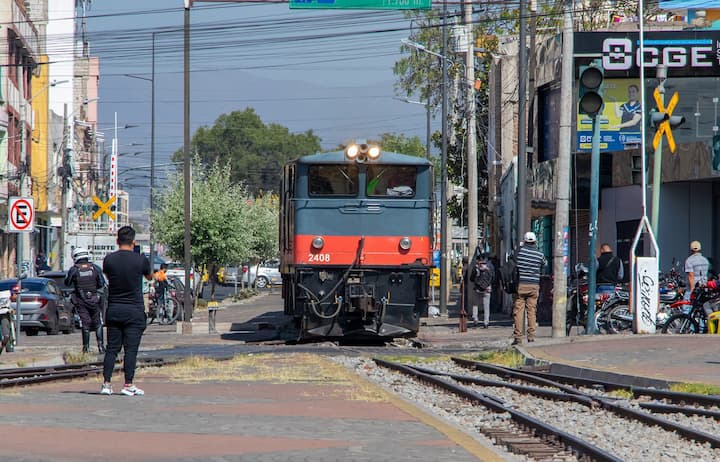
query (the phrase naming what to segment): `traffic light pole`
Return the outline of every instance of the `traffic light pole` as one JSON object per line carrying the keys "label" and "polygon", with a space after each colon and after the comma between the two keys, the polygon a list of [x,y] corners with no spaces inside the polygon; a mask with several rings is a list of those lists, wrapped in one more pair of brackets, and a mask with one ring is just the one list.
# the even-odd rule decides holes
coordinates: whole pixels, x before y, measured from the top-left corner
{"label": "traffic light pole", "polygon": [[592,117],[592,123],[593,129],[591,155],[590,190],[590,244],[589,261],[587,314],[586,329],[586,334],[595,334],[595,305],[596,283],[597,260],[596,256],[598,221],[599,181],[600,153],[600,112]]}
{"label": "traffic light pole", "polygon": [[[659,234],[658,222],[659,218],[659,203],[660,199],[662,152],[663,143],[661,137],[654,150],[653,167],[653,181],[652,202],[651,225],[657,241]],[[664,82],[661,81],[657,88],[660,95],[660,101],[664,103],[664,92],[665,94]]]}

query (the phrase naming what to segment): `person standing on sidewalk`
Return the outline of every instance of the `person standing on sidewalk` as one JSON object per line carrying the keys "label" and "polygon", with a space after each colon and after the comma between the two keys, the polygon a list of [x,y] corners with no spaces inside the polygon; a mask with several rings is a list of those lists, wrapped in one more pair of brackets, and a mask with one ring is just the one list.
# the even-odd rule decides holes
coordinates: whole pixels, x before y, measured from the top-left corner
{"label": "person standing on sidewalk", "polygon": [[138,350],[147,319],[144,307],[142,288],[142,278],[152,280],[152,271],[148,259],[140,253],[134,252],[135,244],[135,230],[130,226],[123,226],[118,231],[117,236],[118,250],[106,256],[103,263],[103,270],[108,280],[108,306],[106,316],[106,322],[108,334],[108,342],[104,359],[103,375],[104,379],[101,390],[101,394],[109,395],[113,393],[111,380],[116,358],[122,347],[124,351],[124,369],[125,383],[120,393],[130,396],[142,396],[144,392],[133,384]]}
{"label": "person standing on sidewalk", "polygon": [[519,282],[513,310],[514,325],[513,334],[514,340],[511,344],[516,345],[521,343],[524,317],[527,312],[527,336],[528,342],[534,342],[536,333],[536,311],[539,292],[540,272],[546,261],[544,255],[537,249],[537,239],[535,233],[527,232],[524,236],[524,244],[519,249],[515,257],[519,276]]}
{"label": "person standing on sidewalk", "polygon": [[690,244],[690,255],[685,261],[685,270],[687,278],[687,287],[685,296],[688,301],[690,295],[697,284],[706,284],[708,279],[709,261],[701,254],[701,243],[698,241],[692,241]]}
{"label": "person standing on sidewalk", "polygon": [[82,352],[90,352],[90,331],[95,332],[99,354],[105,352],[102,320],[101,313],[101,299],[99,291],[103,289],[104,283],[100,269],[94,264],[89,262],[90,253],[87,249],[77,247],[72,254],[74,264],[68,271],[64,281],[65,285],[72,288],[71,300],[76,309],[81,320],[82,330]]}
{"label": "person standing on sidewalk", "polygon": [[483,253],[478,253],[476,257],[476,261],[471,273],[470,279],[473,286],[472,309],[472,319],[475,326],[479,323],[479,307],[483,306],[483,328],[489,328],[490,302],[494,272],[494,269],[488,261],[486,257]]}

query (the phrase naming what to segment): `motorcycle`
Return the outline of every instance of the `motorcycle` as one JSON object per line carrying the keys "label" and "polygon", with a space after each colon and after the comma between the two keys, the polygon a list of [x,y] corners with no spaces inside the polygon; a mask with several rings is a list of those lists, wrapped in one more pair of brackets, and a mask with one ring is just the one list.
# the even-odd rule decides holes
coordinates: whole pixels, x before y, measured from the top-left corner
{"label": "motorcycle", "polygon": [[690,334],[707,333],[708,329],[708,316],[714,311],[720,309],[720,282],[716,280],[710,280],[704,285],[696,285],[690,296],[690,300],[679,300],[670,306],[678,312],[670,316],[662,328],[662,333],[681,334]]}
{"label": "motorcycle", "polygon": [[[570,288],[567,300],[566,325],[566,335],[569,335],[573,327],[587,329],[588,293],[587,267],[583,263],[578,263],[575,267],[572,281],[568,285]],[[595,297],[595,311],[594,322],[595,332],[608,332],[607,317],[609,308],[613,306],[619,295],[623,291],[624,286],[620,284],[614,285],[608,285],[602,284],[597,286]]]}
{"label": "motorcycle", "polygon": [[14,310],[11,304],[11,293],[9,290],[0,291],[0,331],[2,335],[0,346],[0,355],[4,349],[9,353],[14,351],[15,341],[15,333]]}

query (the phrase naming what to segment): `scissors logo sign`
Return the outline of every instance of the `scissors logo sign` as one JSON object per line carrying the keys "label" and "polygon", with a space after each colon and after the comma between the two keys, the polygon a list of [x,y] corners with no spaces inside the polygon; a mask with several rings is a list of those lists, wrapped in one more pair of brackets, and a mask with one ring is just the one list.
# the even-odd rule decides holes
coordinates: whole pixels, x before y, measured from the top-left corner
{"label": "scissors logo sign", "polygon": [[98,205],[98,210],[94,212],[93,216],[93,220],[97,220],[104,212],[109,216],[111,220],[115,220],[116,218],[110,207],[116,201],[116,196],[111,196],[107,202],[104,202],[96,196],[93,196],[93,201]]}
{"label": "scissors logo sign", "polygon": [[672,153],[674,153],[676,149],[676,144],[671,129],[671,118],[674,110],[679,101],[679,96],[676,91],[671,98],[667,107],[664,106],[663,99],[657,87],[653,95],[658,108],[658,112],[665,115],[665,119],[660,123],[653,139],[653,146],[656,150],[664,133],[667,138],[669,147]]}

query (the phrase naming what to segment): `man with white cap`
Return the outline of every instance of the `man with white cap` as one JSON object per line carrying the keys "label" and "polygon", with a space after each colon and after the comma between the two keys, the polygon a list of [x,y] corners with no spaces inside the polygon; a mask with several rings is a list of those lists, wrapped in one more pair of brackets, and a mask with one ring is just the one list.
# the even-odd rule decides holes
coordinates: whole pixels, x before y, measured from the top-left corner
{"label": "man with white cap", "polygon": [[687,275],[687,285],[686,298],[688,298],[697,283],[704,284],[707,282],[707,278],[709,267],[709,261],[701,254],[701,243],[698,241],[692,241],[690,244],[690,255],[685,262],[685,271]]}
{"label": "man with white cap", "polygon": [[540,272],[546,261],[544,255],[537,249],[537,238],[534,232],[527,232],[524,236],[524,244],[519,249],[515,257],[519,276],[519,282],[513,310],[514,325],[513,334],[514,340],[512,344],[516,345],[521,343],[522,335],[522,330],[525,313],[527,313],[527,336],[528,342],[534,342],[536,331],[536,311],[539,292]]}

